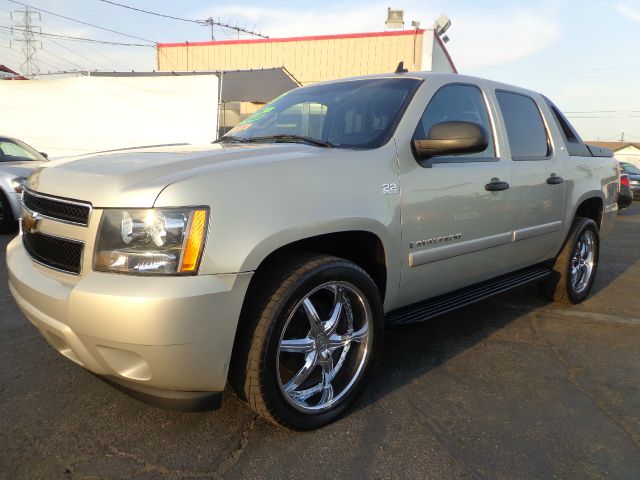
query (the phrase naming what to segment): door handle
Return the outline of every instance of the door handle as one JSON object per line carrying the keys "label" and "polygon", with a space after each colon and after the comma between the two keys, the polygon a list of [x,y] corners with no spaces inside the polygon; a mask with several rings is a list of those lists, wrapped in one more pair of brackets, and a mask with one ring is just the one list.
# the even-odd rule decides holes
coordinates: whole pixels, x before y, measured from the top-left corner
{"label": "door handle", "polygon": [[546,181],[547,184],[553,185],[562,184],[564,181],[565,180],[561,177],[557,176],[554,174],[552,174]]}
{"label": "door handle", "polygon": [[492,192],[503,191],[509,189],[510,187],[509,183],[501,181],[497,178],[493,178],[490,183],[486,184],[485,186],[485,190],[488,191]]}

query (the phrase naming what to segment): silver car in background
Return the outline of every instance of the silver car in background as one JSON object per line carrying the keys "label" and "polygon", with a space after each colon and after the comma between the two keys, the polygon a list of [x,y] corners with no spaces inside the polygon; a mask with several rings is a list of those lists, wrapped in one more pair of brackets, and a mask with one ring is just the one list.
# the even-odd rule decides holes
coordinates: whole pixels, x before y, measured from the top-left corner
{"label": "silver car in background", "polygon": [[20,140],[0,136],[0,233],[10,233],[15,231],[20,213],[20,196],[26,179],[34,168],[47,160],[46,154],[38,152]]}

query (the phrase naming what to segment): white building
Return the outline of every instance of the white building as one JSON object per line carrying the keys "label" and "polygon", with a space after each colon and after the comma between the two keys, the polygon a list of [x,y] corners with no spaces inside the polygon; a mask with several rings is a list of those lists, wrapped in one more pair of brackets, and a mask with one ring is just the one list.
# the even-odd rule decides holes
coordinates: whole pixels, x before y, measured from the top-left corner
{"label": "white building", "polygon": [[614,157],[619,161],[634,164],[640,168],[640,143],[626,142],[607,142],[593,141],[588,143],[594,145],[611,149],[614,153]]}

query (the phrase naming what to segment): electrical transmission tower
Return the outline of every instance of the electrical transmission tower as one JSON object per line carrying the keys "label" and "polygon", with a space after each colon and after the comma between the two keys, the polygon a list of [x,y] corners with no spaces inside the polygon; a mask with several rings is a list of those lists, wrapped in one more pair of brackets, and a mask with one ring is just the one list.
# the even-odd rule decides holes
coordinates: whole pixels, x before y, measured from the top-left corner
{"label": "electrical transmission tower", "polygon": [[38,49],[42,49],[42,42],[33,38],[37,33],[41,33],[41,28],[33,23],[36,20],[41,21],[41,14],[26,7],[24,11],[15,11],[11,12],[11,20],[15,22],[11,32],[17,37],[10,42],[12,47],[13,42],[22,44],[21,49],[24,59],[21,65],[21,72],[25,75],[31,77],[35,76],[39,74],[39,66],[37,54]]}

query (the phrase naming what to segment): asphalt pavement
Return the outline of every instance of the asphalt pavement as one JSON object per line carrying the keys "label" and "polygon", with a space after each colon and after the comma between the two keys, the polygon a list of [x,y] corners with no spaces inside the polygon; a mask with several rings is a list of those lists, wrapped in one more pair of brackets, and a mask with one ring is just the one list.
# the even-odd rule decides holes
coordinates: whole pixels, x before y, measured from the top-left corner
{"label": "asphalt pavement", "polygon": [[132,399],[56,353],[20,313],[8,291],[4,253],[9,236],[0,237],[0,478],[14,479],[61,478],[293,478],[512,479],[591,478],[640,479],[640,203],[620,214],[613,233],[603,242],[597,282],[588,301],[571,308],[547,303],[533,286],[486,301],[420,325],[386,332],[385,345],[369,386],[350,414],[317,432],[297,433],[278,428],[257,417],[228,390],[221,409],[212,412],[188,413],[161,410]]}

